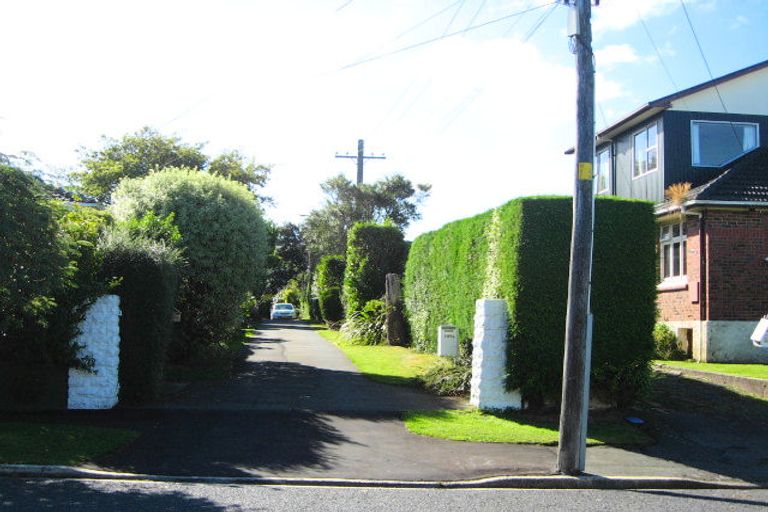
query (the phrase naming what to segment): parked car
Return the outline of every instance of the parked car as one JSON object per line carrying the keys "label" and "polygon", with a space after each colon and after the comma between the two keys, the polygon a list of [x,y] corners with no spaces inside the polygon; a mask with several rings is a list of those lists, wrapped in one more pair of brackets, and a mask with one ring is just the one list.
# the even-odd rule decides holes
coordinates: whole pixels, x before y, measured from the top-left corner
{"label": "parked car", "polygon": [[272,305],[270,313],[270,319],[275,320],[275,319],[288,318],[292,319],[296,318],[296,311],[292,303],[276,303]]}

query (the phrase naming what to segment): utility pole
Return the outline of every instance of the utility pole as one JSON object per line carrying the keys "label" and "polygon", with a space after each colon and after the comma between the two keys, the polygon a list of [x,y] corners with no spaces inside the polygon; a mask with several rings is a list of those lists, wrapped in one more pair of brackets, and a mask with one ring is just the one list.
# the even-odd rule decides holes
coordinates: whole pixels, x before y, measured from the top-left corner
{"label": "utility pole", "polygon": [[594,126],[594,70],[591,27],[591,0],[575,0],[575,5],[570,5],[571,13],[569,32],[575,45],[578,83],[577,94],[577,133],[575,179],[575,191],[573,201],[573,217],[566,325],[560,429],[557,470],[562,474],[573,475],[584,472],[589,394],[589,381],[591,350],[591,323],[590,305],[594,207],[593,198]]}
{"label": "utility pole", "polygon": [[366,156],[364,154],[364,140],[359,138],[358,142],[358,146],[357,155],[348,155],[350,154],[341,155],[337,152],[334,158],[353,158],[357,160],[357,184],[359,185],[363,183],[363,172],[364,160],[369,159],[386,159],[386,155],[376,156],[372,155]]}

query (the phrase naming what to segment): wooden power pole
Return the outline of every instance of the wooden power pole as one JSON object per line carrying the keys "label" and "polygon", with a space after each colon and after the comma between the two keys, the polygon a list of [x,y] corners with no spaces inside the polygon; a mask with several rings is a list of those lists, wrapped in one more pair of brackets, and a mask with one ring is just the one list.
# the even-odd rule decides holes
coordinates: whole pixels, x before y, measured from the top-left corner
{"label": "wooden power pole", "polygon": [[357,155],[351,155],[347,154],[343,155],[336,153],[335,158],[353,158],[357,160],[357,180],[356,182],[358,185],[363,183],[363,172],[364,160],[369,159],[386,159],[385,155],[377,156],[372,155],[366,156],[364,154],[364,140],[359,138],[358,142],[358,146]]}
{"label": "wooden power pole", "polygon": [[593,171],[595,138],[594,127],[594,70],[591,27],[591,0],[575,0],[575,6],[570,6],[577,18],[570,30],[575,46],[578,82],[577,97],[577,133],[575,179],[575,191],[573,201],[573,217],[565,340],[562,398],[557,470],[563,474],[574,475],[584,471],[585,464],[586,430],[588,413],[591,336],[590,300],[593,233]]}

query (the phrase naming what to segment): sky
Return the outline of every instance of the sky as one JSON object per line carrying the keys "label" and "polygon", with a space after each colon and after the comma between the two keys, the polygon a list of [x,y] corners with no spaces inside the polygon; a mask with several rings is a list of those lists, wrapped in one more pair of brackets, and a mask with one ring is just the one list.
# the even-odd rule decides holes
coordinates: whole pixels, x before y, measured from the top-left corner
{"label": "sky", "polygon": [[[398,172],[416,183],[431,183],[433,192],[422,207],[422,219],[408,228],[408,238],[526,195],[573,193],[574,158],[562,153],[575,143],[576,62],[567,45],[567,7],[542,0],[353,0],[81,1],[0,0],[0,51],[4,65],[0,89],[0,153],[34,152],[45,171],[62,176],[78,167],[78,148],[97,148],[102,135],[117,138],[147,125],[189,143],[203,143],[209,156],[234,148],[273,169],[266,193],[276,200],[265,214],[277,223],[300,222],[309,211],[322,205],[321,182],[340,173],[355,180],[355,160],[334,158],[336,153],[356,153],[357,139],[365,139],[366,153],[387,157],[365,162],[365,181],[369,183]],[[603,0],[593,10],[594,51],[596,66],[597,130],[648,101],[710,79],[716,77],[768,59],[768,2],[761,0]],[[684,5],[695,31],[688,26]]]}

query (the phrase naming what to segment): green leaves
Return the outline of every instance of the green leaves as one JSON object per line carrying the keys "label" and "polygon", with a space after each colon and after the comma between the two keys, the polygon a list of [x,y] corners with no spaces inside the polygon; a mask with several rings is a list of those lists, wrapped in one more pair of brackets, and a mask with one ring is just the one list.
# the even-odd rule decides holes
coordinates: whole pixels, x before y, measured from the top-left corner
{"label": "green leaves", "polygon": [[[475,300],[490,292],[507,301],[509,310],[508,385],[511,389],[521,389],[526,400],[534,404],[559,398],[562,367],[572,206],[570,198],[518,198],[493,211],[449,224],[437,231],[420,236],[412,244],[405,271],[405,299],[415,346],[422,350],[434,351],[439,324],[452,324],[458,327],[465,351],[471,341]],[[595,319],[593,353],[593,386],[609,400],[622,402],[634,397],[648,378],[648,362],[652,353],[651,333],[655,311],[655,229],[651,204],[642,202],[600,198],[596,203],[596,227],[594,257],[592,307]]]}

